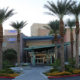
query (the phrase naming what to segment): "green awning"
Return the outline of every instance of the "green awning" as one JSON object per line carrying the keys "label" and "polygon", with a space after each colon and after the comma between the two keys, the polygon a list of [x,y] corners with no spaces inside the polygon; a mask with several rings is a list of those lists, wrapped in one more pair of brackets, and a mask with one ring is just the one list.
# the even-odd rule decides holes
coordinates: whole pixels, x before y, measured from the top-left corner
{"label": "green awning", "polygon": [[24,48],[24,50],[28,50],[28,51],[32,50],[41,49],[47,48],[51,48],[55,47],[55,44],[51,44],[53,45],[49,45],[37,46],[33,46],[29,48]]}
{"label": "green awning", "polygon": [[[24,48],[24,50],[30,51],[34,50],[43,49],[54,48],[55,46],[55,44],[49,44],[51,45],[47,45],[37,46],[32,46],[28,48]],[[66,42],[65,41],[64,46],[70,45],[70,42]],[[58,49],[61,45],[59,44],[57,44]]]}

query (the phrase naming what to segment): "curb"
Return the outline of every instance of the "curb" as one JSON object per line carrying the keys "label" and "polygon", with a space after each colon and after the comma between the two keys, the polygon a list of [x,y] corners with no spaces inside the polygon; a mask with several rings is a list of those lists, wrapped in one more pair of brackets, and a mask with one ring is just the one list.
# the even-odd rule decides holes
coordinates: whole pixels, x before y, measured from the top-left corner
{"label": "curb", "polygon": [[39,74],[42,75],[45,80],[49,80],[47,79],[49,78],[42,73]]}
{"label": "curb", "polygon": [[4,76],[0,76],[0,78],[7,78],[14,79],[16,77],[10,77]]}
{"label": "curb", "polygon": [[48,80],[50,78],[60,78],[69,77],[73,77],[80,76],[80,74],[72,74],[74,75],[69,75],[57,76],[48,76]]}

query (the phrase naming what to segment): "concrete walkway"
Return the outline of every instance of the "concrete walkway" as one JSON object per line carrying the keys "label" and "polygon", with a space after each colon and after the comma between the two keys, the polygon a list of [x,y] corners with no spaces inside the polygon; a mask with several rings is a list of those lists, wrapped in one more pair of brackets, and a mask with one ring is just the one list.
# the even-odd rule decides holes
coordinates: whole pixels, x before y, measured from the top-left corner
{"label": "concrete walkway", "polygon": [[44,66],[40,67],[29,67],[31,68],[27,67],[23,68],[23,73],[25,73],[19,76],[12,80],[48,80],[47,77],[42,74],[44,72],[50,69],[52,67],[47,66]]}

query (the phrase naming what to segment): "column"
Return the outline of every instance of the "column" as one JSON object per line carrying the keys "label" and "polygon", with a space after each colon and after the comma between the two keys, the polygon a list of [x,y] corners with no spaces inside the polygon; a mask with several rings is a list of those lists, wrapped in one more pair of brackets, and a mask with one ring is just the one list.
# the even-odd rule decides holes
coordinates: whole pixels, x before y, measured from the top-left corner
{"label": "column", "polygon": [[50,64],[52,64],[52,55],[50,55]]}
{"label": "column", "polygon": [[47,50],[47,57],[46,55],[47,59],[47,64],[49,64],[49,50]]}
{"label": "column", "polygon": [[32,55],[32,65],[35,66],[35,55],[33,50]]}

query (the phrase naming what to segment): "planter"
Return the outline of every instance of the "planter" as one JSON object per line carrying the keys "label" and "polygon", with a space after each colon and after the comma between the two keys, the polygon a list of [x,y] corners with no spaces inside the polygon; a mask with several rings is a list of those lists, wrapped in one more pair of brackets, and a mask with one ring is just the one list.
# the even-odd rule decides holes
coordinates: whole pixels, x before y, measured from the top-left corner
{"label": "planter", "polygon": [[54,78],[52,79],[58,78],[62,78],[73,77],[80,76],[80,74],[72,74],[74,75],[69,75],[57,76],[48,76],[49,79]]}

